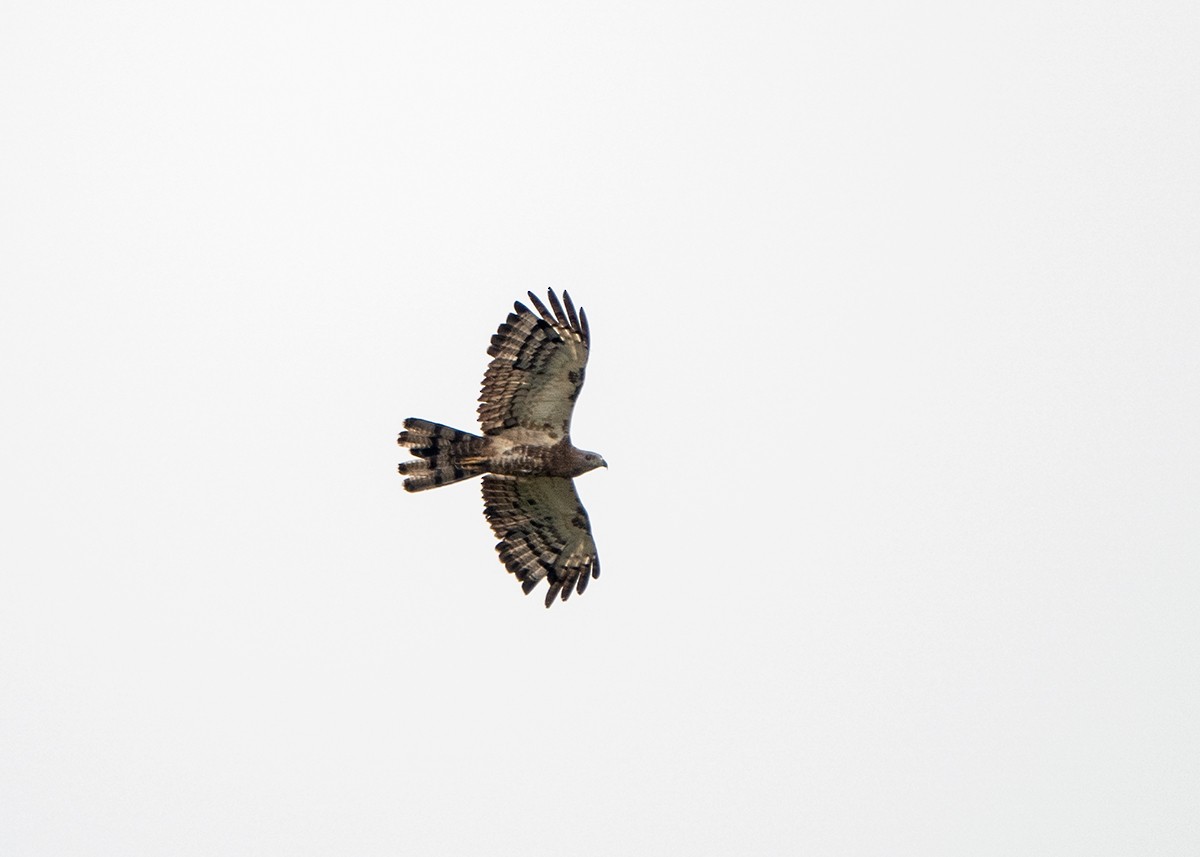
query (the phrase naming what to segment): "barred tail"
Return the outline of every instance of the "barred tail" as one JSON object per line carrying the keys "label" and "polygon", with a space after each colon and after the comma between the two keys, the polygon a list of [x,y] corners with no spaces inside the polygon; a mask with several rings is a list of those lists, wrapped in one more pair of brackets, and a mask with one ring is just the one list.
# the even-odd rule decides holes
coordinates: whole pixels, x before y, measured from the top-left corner
{"label": "barred tail", "polygon": [[402,462],[398,468],[400,474],[408,476],[404,482],[404,488],[411,492],[426,490],[466,479],[487,472],[486,438],[422,419],[410,418],[404,421],[405,430],[398,436],[398,443],[410,449],[411,453],[419,459]]}

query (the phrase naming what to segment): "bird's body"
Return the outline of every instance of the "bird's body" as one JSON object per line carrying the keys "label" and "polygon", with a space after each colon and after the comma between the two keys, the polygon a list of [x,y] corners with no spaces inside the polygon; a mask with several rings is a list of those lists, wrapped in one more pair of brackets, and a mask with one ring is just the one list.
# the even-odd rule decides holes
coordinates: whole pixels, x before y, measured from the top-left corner
{"label": "bird's body", "polygon": [[599,563],[587,516],[570,480],[606,463],[600,455],[573,447],[569,432],[574,403],[583,384],[590,343],[586,314],[564,292],[565,309],[553,291],[548,291],[552,312],[530,291],[529,296],[539,314],[518,303],[493,337],[478,410],[483,432],[481,436],[422,419],[408,418],[397,441],[418,459],[399,464],[406,491],[421,491],[482,475],[485,514],[500,541],[496,547],[507,569],[518,577],[527,593],[543,578],[549,579],[546,607],[560,594],[565,602],[572,591],[583,592],[590,577],[599,577]]}
{"label": "bird's body", "polygon": [[601,466],[596,454],[580,450],[571,445],[569,439],[565,438],[550,446],[537,443],[517,443],[493,456],[489,473],[521,477],[538,475],[573,478]]}

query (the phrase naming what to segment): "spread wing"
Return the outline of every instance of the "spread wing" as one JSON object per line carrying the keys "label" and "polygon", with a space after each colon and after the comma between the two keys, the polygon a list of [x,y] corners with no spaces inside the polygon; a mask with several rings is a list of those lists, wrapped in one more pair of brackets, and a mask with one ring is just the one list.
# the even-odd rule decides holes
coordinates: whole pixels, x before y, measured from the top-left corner
{"label": "spread wing", "polygon": [[583,385],[590,338],[586,315],[581,308],[577,313],[569,295],[564,291],[565,310],[553,290],[548,290],[552,312],[530,291],[528,295],[540,316],[519,302],[492,338],[488,353],[493,357],[484,376],[478,414],[485,434],[492,435],[504,430],[517,427],[546,431],[553,440],[568,436],[574,403]]}
{"label": "spread wing", "polygon": [[583,594],[590,577],[599,577],[600,566],[588,518],[570,479],[558,477],[518,477],[485,475],[482,488],[486,516],[494,533],[500,540],[496,548],[507,569],[521,581],[526,595],[545,577],[550,585],[544,604],[549,607],[559,593],[565,602],[573,590]]}

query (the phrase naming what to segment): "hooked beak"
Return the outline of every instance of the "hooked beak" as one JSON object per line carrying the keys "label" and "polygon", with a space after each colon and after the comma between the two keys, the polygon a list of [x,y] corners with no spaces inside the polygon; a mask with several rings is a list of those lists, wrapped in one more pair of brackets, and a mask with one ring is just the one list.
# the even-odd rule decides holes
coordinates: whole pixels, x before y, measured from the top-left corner
{"label": "hooked beak", "polygon": [[608,467],[607,462],[603,459],[601,459],[600,466],[601,466],[607,469]]}

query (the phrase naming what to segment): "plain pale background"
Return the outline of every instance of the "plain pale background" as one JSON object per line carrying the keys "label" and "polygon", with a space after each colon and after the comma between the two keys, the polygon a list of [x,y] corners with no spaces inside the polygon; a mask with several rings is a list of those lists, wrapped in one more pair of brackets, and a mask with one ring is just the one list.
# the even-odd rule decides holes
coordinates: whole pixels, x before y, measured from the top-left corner
{"label": "plain pale background", "polygon": [[[1194,2],[1038,3],[338,3],[8,3],[0,36],[3,530],[0,581],[0,852],[6,855],[727,855],[1192,855],[1200,853],[1200,156],[1200,9]],[[498,564],[475,482],[413,497],[401,491],[394,437],[407,415],[471,428],[488,338],[525,289],[567,288],[590,314],[595,344],[573,436],[612,464],[579,480],[605,567],[584,596],[546,612]]]}

